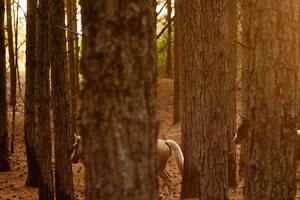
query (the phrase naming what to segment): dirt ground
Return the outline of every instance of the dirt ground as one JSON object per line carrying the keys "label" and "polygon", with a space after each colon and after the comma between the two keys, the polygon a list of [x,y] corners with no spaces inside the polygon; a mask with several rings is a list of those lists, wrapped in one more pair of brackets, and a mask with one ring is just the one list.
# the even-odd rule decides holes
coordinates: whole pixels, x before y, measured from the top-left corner
{"label": "dirt ground", "polygon": [[[9,172],[4,172],[0,173],[0,199],[11,200],[17,199],[32,200],[38,199],[37,193],[37,189],[25,186],[25,182],[27,174],[26,158],[24,140],[23,116],[24,112],[22,100],[19,97],[19,102],[17,108],[16,135],[15,142],[15,153],[10,155],[11,164],[12,170]],[[166,137],[174,140],[180,144],[181,139],[180,134],[181,136],[180,124],[172,124],[172,92],[173,88],[172,81],[168,79],[160,79],[158,85],[158,118],[160,121],[160,132],[159,137]],[[75,192],[75,199],[80,200],[84,200],[84,168],[82,163],[73,165],[74,182]],[[174,160],[171,159],[167,167],[173,179],[173,187],[175,200],[179,200],[181,185],[181,176]],[[236,190],[230,190],[230,199],[235,200],[242,200],[242,182],[240,179],[239,184]],[[297,200],[300,200],[300,196],[299,189],[297,189]],[[9,119],[11,119],[11,110],[9,110]],[[300,184],[298,183],[296,188],[300,188]],[[167,199],[165,194],[163,199]]]}

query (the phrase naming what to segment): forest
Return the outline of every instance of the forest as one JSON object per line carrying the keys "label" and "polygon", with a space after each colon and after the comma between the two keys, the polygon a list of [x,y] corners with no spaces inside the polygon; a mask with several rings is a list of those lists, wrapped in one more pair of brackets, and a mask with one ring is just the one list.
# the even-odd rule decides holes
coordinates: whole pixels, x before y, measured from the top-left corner
{"label": "forest", "polygon": [[0,0],[0,200],[212,200],[300,200],[300,0],[294,0]]}

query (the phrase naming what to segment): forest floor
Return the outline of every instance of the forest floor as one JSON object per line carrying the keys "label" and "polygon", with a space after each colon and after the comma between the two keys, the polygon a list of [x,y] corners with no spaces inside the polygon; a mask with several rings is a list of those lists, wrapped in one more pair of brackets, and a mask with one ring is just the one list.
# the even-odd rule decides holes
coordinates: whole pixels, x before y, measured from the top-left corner
{"label": "forest floor", "polygon": [[[13,200],[17,199],[30,200],[34,200],[38,199],[37,189],[25,186],[25,183],[27,175],[27,167],[25,150],[24,139],[24,124],[23,119],[24,111],[23,102],[20,97],[17,107],[16,119],[15,148],[15,153],[10,155],[11,167],[11,171],[0,173],[0,200]],[[172,124],[172,117],[173,107],[172,109],[173,87],[172,80],[168,79],[160,79],[158,85],[158,118],[160,121],[160,133],[158,137],[172,139],[181,144],[181,124]],[[84,168],[82,163],[73,165],[74,182],[75,192],[75,199],[80,200],[84,200]],[[181,175],[174,159],[171,159],[167,167],[173,179],[173,187],[175,200],[179,199],[181,187]],[[242,200],[243,181],[239,178],[237,190],[230,190],[230,200]],[[297,186],[297,200],[300,200],[300,184],[298,181]],[[11,109],[9,109],[9,127],[11,127]],[[22,86],[22,90],[24,93],[24,79],[21,78]],[[297,177],[300,177],[299,168],[297,171]],[[165,194],[163,199],[167,199]],[[239,155],[239,146],[238,148],[238,157]]]}

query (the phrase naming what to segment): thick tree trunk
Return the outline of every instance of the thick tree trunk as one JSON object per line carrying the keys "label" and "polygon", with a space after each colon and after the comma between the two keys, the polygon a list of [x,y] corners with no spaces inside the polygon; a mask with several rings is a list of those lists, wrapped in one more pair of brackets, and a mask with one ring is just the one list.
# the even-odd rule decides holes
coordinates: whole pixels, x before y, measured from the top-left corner
{"label": "thick tree trunk", "polygon": [[177,11],[180,27],[185,27],[179,32],[181,43],[180,48],[182,64],[181,73],[181,77],[182,85],[181,89],[182,99],[182,137],[183,149],[185,160],[183,177],[182,198],[187,198],[198,197],[202,200],[221,199],[228,200],[227,169],[227,156],[228,152],[225,115],[226,111],[225,106],[225,100],[226,96],[225,91],[225,53],[223,7],[223,1],[216,1],[210,2],[204,1],[179,1]]}
{"label": "thick tree trunk", "polygon": [[66,42],[65,31],[57,27],[65,27],[64,1],[58,0],[50,0],[50,48],[51,70],[52,95],[55,139],[55,177],[56,195],[56,199],[70,200],[74,200],[73,178],[71,158],[72,141],[73,135],[70,131],[69,120],[69,101],[67,101],[67,94],[65,77],[67,72],[65,61],[65,48]]}
{"label": "thick tree trunk", "polygon": [[181,117],[181,108],[180,104],[181,100],[180,89],[180,54],[179,49],[180,42],[179,35],[178,31],[180,31],[178,25],[179,27],[179,20],[176,13],[178,1],[180,0],[175,0],[175,10],[174,29],[174,46],[173,50],[174,54],[174,59],[173,78],[173,86],[174,90],[173,95],[173,122],[174,124],[179,122]]}
{"label": "thick tree trunk", "polygon": [[50,107],[49,74],[49,66],[48,41],[48,18],[48,11],[49,7],[48,0],[39,0],[38,20],[37,29],[37,55],[36,59],[37,63],[37,73],[36,71],[37,79],[36,87],[37,103],[37,121],[38,149],[39,167],[39,171],[41,174],[41,181],[39,187],[39,200],[54,200],[53,172],[51,155],[52,156],[51,134],[50,123]]}
{"label": "thick tree trunk", "polygon": [[227,97],[226,104],[227,102],[226,109],[226,122],[227,138],[228,152],[229,150],[228,157],[228,183],[230,187],[237,187],[236,172],[236,150],[235,146],[233,142],[233,138],[235,134],[236,126],[236,94],[237,62],[237,52],[236,45],[235,41],[237,40],[237,0],[231,0],[226,6],[224,15],[225,23],[225,34],[226,56],[226,99]]}
{"label": "thick tree trunk", "polygon": [[157,199],[158,195],[156,168],[156,148],[157,132],[154,108],[153,87],[153,31],[153,11],[149,1],[117,0],[93,1],[82,1],[84,17],[83,31],[86,38],[86,44],[83,69],[83,73],[85,80],[82,99],[81,120],[81,132],[84,133],[83,137],[85,152],[87,199],[118,199],[138,200]]}
{"label": "thick tree trunk", "polygon": [[293,0],[289,1],[273,0],[262,0],[255,3],[257,4],[251,4],[253,13],[251,22],[250,47],[255,53],[251,54],[250,58],[251,62],[250,68],[251,74],[249,118],[250,122],[250,140],[249,159],[246,166],[245,189],[245,199],[250,200],[265,199],[263,200],[295,199],[296,186],[295,183],[295,153],[296,129],[299,125],[299,54],[299,11],[300,5],[299,1]]}
{"label": "thick tree trunk", "polygon": [[25,96],[25,102],[24,123],[25,139],[26,151],[28,170],[28,174],[26,182],[26,186],[32,186],[37,187],[40,181],[40,176],[38,168],[38,162],[37,158],[38,150],[37,143],[36,120],[37,116],[36,109],[36,95],[35,91],[36,79],[36,50],[36,21],[37,9],[36,11],[37,1],[35,0],[27,0],[27,11],[26,34],[26,73]]}
{"label": "thick tree trunk", "polygon": [[[250,64],[250,54],[252,51],[250,48],[250,25],[252,12],[251,9],[251,5],[249,0],[240,0],[241,6],[241,29],[242,27],[241,40],[243,45],[242,48],[242,58],[241,81],[241,108],[242,112],[241,116],[246,119],[247,119],[249,112],[249,103],[250,103],[249,99],[251,74],[249,70]],[[248,157],[249,149],[248,151],[249,145],[249,140],[246,140],[242,142],[240,150],[240,154],[239,169],[238,173],[240,177],[244,177],[245,173],[245,169]],[[243,120],[242,118],[241,121]]]}
{"label": "thick tree trunk", "polygon": [[0,161],[0,171],[9,171],[10,167],[8,155],[8,139],[7,118],[7,110],[6,91],[6,72],[5,51],[5,44],[4,23],[4,15],[5,11],[4,4],[4,0],[0,0],[0,109]]}

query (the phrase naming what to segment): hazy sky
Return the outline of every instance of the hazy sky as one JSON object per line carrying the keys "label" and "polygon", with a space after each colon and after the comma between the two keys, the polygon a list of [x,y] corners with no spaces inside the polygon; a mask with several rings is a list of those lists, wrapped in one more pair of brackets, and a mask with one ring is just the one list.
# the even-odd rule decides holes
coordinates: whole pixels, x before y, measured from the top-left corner
{"label": "hazy sky", "polygon": [[27,8],[26,4],[27,6],[27,0],[19,0],[19,3],[23,10],[26,12]]}

